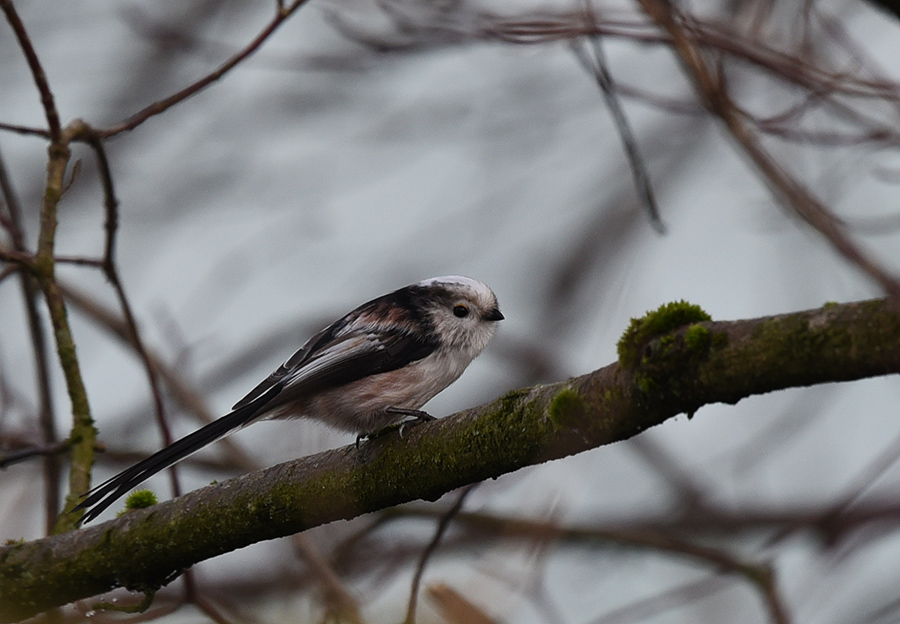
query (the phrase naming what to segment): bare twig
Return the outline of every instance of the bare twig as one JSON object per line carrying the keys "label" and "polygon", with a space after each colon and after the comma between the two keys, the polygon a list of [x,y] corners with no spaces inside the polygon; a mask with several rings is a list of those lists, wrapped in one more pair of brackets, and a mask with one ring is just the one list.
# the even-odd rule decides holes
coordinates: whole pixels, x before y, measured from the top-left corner
{"label": "bare twig", "polygon": [[[102,140],[95,130],[82,122],[78,122],[77,136],[84,138],[94,151],[103,192],[105,215],[105,246],[102,263],[102,270],[115,291],[121,308],[128,334],[129,340],[143,365],[149,382],[157,424],[162,436],[163,444],[167,446],[174,440],[166,417],[163,400],[155,368],[152,363],[137,327],[137,323],[117,269],[116,260],[116,246],[118,226],[118,200],[116,196],[112,173]],[[179,497],[181,490],[176,466],[172,466],[169,470],[173,494]]]}
{"label": "bare twig", "polygon": [[34,256],[30,253],[17,251],[0,245],[0,261],[8,262],[17,265],[9,267],[6,274],[13,274],[23,268],[33,270]]}
{"label": "bare twig", "polygon": [[[33,276],[29,272],[20,271],[19,276],[35,361],[38,399],[38,418],[45,448],[51,448],[57,445],[56,419],[53,405],[45,329],[38,312],[37,301],[38,288]],[[22,212],[4,161],[0,154],[0,189],[7,211],[8,219],[4,219],[14,247],[20,253],[27,253],[22,218]],[[45,524],[47,534],[51,531],[59,510],[60,493],[59,480],[61,467],[57,453],[45,453],[42,461],[44,490]]]}
{"label": "bare twig", "polygon": [[323,557],[320,550],[307,534],[297,533],[291,537],[291,541],[297,553],[310,568],[315,576],[322,586],[325,594],[325,603],[330,614],[337,622],[347,622],[351,624],[362,624],[363,620],[356,600],[343,584],[328,560]]}
{"label": "bare twig", "polygon": [[650,620],[652,617],[728,589],[734,584],[734,578],[718,574],[712,574],[698,580],[689,582],[652,596],[641,599],[636,602],[615,609],[589,621],[588,624],[623,624]]}
{"label": "bare twig", "polygon": [[750,158],[773,190],[790,209],[823,235],[839,253],[873,279],[893,298],[900,298],[900,281],[866,253],[846,234],[838,219],[797,180],[790,175],[765,149],[729,96],[722,78],[709,67],[697,38],[695,25],[686,26],[686,18],[678,13],[674,5],[663,0],[637,0],[645,12],[672,38],[671,45],[685,70],[693,81],[699,96],[708,110],[722,120],[732,136]]}
{"label": "bare twig", "polygon": [[[64,174],[70,153],[67,144],[52,144],[50,151],[51,156],[48,163],[46,189],[41,214],[41,228],[35,264],[39,269],[37,276],[49,309],[56,339],[58,356],[63,370],[72,407],[73,424],[70,436],[72,447],[69,477],[69,490],[64,511],[71,509],[78,503],[80,496],[90,488],[90,473],[94,458],[94,448],[97,433],[94,427],[87,396],[63,297],[55,278],[53,255],[54,241],[57,220],[56,213],[57,203],[62,190]],[[75,528],[78,517],[73,514],[61,513],[52,532],[64,532]]]}
{"label": "bare twig", "polygon": [[[152,350],[145,348],[146,356],[151,365],[166,384],[170,394],[181,407],[205,424],[211,422],[217,417],[208,406],[204,398],[184,381],[183,375]],[[83,293],[62,282],[60,286],[67,300],[88,318],[116,336],[126,344],[135,349],[130,330],[126,322],[114,312]],[[224,449],[234,465],[247,470],[259,469],[258,463],[249,456],[231,439],[225,438],[215,442]]]}
{"label": "bare twig", "polygon": [[187,570],[184,576],[185,597],[186,601],[193,604],[212,621],[218,624],[232,624],[211,601],[203,596],[198,589],[195,575],[192,570]]}
{"label": "bare twig", "polygon": [[[660,214],[648,173],[635,138],[618,97],[611,73],[609,71],[599,36],[587,38],[586,42],[594,56],[592,58],[580,40],[573,40],[571,48],[586,71],[593,75],[603,95],[604,100],[619,134],[632,174],[639,201],[649,216],[651,223],[658,233],[663,234],[666,230]],[[587,19],[593,19],[593,12],[586,10]]]}
{"label": "bare twig", "polygon": [[17,39],[28,64],[31,74],[40,95],[42,105],[48,123],[49,137],[52,143],[57,144],[62,141],[62,130],[54,99],[47,80],[46,74],[40,62],[25,28],[11,0],[0,0],[0,7],[3,11]]}
{"label": "bare twig", "polygon": [[414,572],[408,608],[404,624],[415,624],[416,611],[420,584],[426,564],[436,549],[453,518],[459,513],[466,498],[477,485],[477,483],[465,487],[459,494],[455,502],[440,518],[433,537],[422,553]]}
{"label": "bare twig", "polygon": [[58,264],[68,264],[93,268],[98,268],[102,269],[103,265],[103,261],[102,259],[79,256],[64,256],[60,255],[55,257],[55,262]]}
{"label": "bare twig", "polygon": [[[57,223],[57,207],[65,186],[64,179],[70,157],[69,136],[61,127],[53,96],[36,52],[11,0],[0,0],[0,6],[12,28],[27,60],[33,78],[39,92],[49,128],[50,141],[45,188],[41,210],[38,244],[32,268],[48,306],[56,340],[57,351],[72,405],[73,425],[70,437],[72,446],[68,501],[69,509],[75,505],[80,495],[90,487],[90,470],[93,462],[96,433],[90,413],[90,409],[64,301],[55,280],[54,245]],[[74,529],[76,519],[62,513],[53,528],[54,533]]]}
{"label": "bare twig", "polygon": [[[715,568],[742,576],[755,586],[766,602],[773,622],[777,624],[789,624],[789,618],[777,589],[773,570],[769,564],[745,562],[725,551],[685,540],[666,533],[644,529],[603,529],[586,526],[580,527],[562,527],[553,522],[546,522],[476,513],[462,513],[457,509],[452,513],[464,525],[506,536],[521,536],[531,538],[583,541],[597,540],[635,547],[645,548],[688,557],[702,561]],[[419,509],[420,515],[431,517],[437,516],[439,512],[429,509]],[[395,513],[405,513],[406,509],[400,508]],[[438,516],[443,519],[445,514]]]}
{"label": "bare twig", "polygon": [[[67,450],[70,445],[68,440],[65,440],[41,446],[32,447],[4,454],[0,452],[0,468],[5,468],[19,462],[35,457],[54,457]],[[51,519],[55,520],[56,515]],[[56,502],[58,507],[58,500]]]}
{"label": "bare twig", "polygon": [[18,125],[4,122],[0,122],[0,130],[4,130],[18,134],[36,136],[48,139],[50,138],[50,133],[45,129]]}
{"label": "bare twig", "polygon": [[447,584],[435,584],[427,588],[429,598],[438,605],[441,615],[452,624],[498,624],[464,596]]}
{"label": "bare twig", "polygon": [[217,69],[179,91],[163,99],[151,104],[120,123],[105,129],[97,129],[97,136],[102,139],[108,138],[124,132],[132,130],[150,118],[163,112],[198,93],[224,76],[235,67],[258,50],[262,44],[298,9],[308,0],[296,0],[286,7],[279,5],[274,16],[250,43],[223,63]]}

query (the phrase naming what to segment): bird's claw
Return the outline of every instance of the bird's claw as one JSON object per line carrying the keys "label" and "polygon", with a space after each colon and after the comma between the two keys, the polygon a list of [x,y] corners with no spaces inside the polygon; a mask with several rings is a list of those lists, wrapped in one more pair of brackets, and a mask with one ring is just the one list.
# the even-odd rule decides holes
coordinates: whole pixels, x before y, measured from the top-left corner
{"label": "bird's claw", "polygon": [[389,407],[384,410],[385,413],[410,417],[414,420],[408,420],[398,423],[392,424],[370,433],[361,433],[357,435],[356,442],[356,449],[359,450],[361,441],[365,439],[374,439],[390,432],[396,429],[401,439],[403,438],[403,431],[406,426],[436,420],[436,418],[424,411],[404,408]]}

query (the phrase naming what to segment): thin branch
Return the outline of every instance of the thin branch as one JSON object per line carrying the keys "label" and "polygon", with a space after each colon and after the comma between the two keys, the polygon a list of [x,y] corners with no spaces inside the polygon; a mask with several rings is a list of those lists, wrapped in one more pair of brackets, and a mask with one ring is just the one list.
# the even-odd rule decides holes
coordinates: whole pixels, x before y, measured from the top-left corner
{"label": "thin branch", "polygon": [[413,577],[407,612],[404,624],[415,624],[417,604],[421,580],[428,561],[433,554],[454,517],[459,513],[466,498],[478,484],[466,486],[459,494],[456,501],[445,513],[440,516],[434,535],[424,550],[417,564]]}
{"label": "thin branch", "polygon": [[17,272],[21,269],[34,270],[34,256],[30,253],[13,250],[0,245],[0,261],[11,263],[17,265],[9,268],[10,273]]}
{"label": "thin branch", "polygon": [[[593,59],[579,40],[572,41],[571,48],[582,65],[595,79],[603,95],[604,100],[619,134],[632,174],[639,201],[649,216],[651,224],[658,233],[665,234],[666,228],[660,215],[650,179],[634,135],[617,95],[617,91],[607,64],[599,36],[587,38],[586,43],[591,48]],[[588,19],[592,19],[593,13],[587,11]]]}
{"label": "thin branch", "polygon": [[[0,469],[6,468],[16,463],[35,457],[54,457],[68,450],[70,444],[68,440],[65,440],[45,445],[32,447],[4,454],[0,451]],[[55,520],[57,514],[53,514],[50,524],[52,528],[52,520]],[[58,509],[58,500],[56,504]]]}
{"label": "thin branch", "polygon": [[270,21],[250,43],[227,60],[217,69],[179,91],[163,99],[151,104],[115,126],[104,129],[97,129],[97,136],[102,139],[108,138],[124,132],[132,130],[150,118],[163,112],[198,93],[224,76],[236,66],[257,51],[268,38],[299,8],[308,0],[295,0],[286,8],[279,5],[274,16]]}
{"label": "thin branch", "polygon": [[49,132],[49,137],[52,143],[60,143],[62,139],[62,130],[54,99],[48,83],[46,75],[26,30],[11,0],[0,0],[0,7],[3,11],[18,41],[27,62],[34,81],[40,95],[41,101],[48,124]]}
{"label": "thin branch", "polygon": [[[524,45],[573,40],[585,37],[603,36],[628,39],[640,43],[671,45],[673,40],[666,32],[660,32],[645,20],[585,19],[583,9],[549,14],[545,12],[511,18],[502,14],[480,11],[476,18],[458,22],[447,19],[436,25],[432,22],[422,25],[407,23],[403,34],[407,40],[398,43],[386,41],[384,37],[369,36],[348,24],[341,13],[329,12],[325,16],[342,34],[380,52],[414,50],[475,40],[489,40]],[[900,98],[894,83],[884,80],[864,79],[852,73],[832,71],[813,64],[805,58],[783,52],[757,39],[748,37],[727,26],[714,23],[694,23],[691,32],[705,49],[721,52],[751,64],[791,84],[815,91],[823,85],[833,85],[835,93],[855,97],[894,101]],[[420,28],[424,43],[409,40],[416,32],[415,27]]]}
{"label": "thin branch", "polygon": [[692,581],[664,591],[658,594],[640,599],[636,602],[616,608],[594,619],[589,620],[587,624],[627,624],[649,620],[663,613],[670,612],[674,609],[685,605],[695,603],[700,599],[719,593],[733,586],[734,582],[733,578],[717,574],[713,574],[696,581]]}
{"label": "thin branch", "polygon": [[723,79],[709,67],[696,36],[694,25],[686,26],[686,18],[678,13],[676,6],[664,0],[637,0],[644,10],[672,39],[671,45],[686,72],[690,76],[701,99],[710,112],[720,118],[738,144],[749,157],[783,203],[826,238],[838,252],[872,278],[893,298],[900,299],[900,281],[859,247],[845,232],[837,218],[797,180],[790,175],[765,149],[729,97]]}
{"label": "thin branch", "polygon": [[[714,52],[755,66],[767,75],[808,91],[819,103],[860,128],[858,132],[845,135],[833,133],[803,133],[775,127],[774,133],[789,140],[810,140],[827,144],[869,143],[899,145],[900,137],[894,128],[853,108],[844,96],[859,99],[877,99],[884,102],[900,103],[900,89],[890,80],[861,78],[857,72],[831,70],[810,62],[801,55],[786,53],[728,27],[693,21],[689,33],[705,52]],[[513,18],[481,11],[474,20],[455,21],[447,18],[438,26],[431,22],[419,23],[413,18],[406,19],[398,41],[387,41],[383,35],[369,35],[350,24],[337,12],[326,13],[326,18],[343,34],[377,52],[409,52],[475,40],[490,40],[519,45],[530,45],[558,41],[575,42],[582,38],[617,37],[637,42],[673,46],[673,39],[668,33],[651,30],[651,25],[638,21],[585,19],[584,12],[567,11],[551,15],[543,14]],[[621,87],[616,90],[624,95],[628,89]],[[746,121],[756,123],[749,115]]]}
{"label": "thin branch", "polygon": [[499,624],[491,618],[459,592],[445,584],[434,584],[427,588],[428,596],[438,607],[441,616],[451,624]]}
{"label": "thin branch", "polygon": [[[102,270],[116,293],[128,333],[128,338],[144,367],[150,387],[154,406],[154,413],[164,446],[171,444],[174,440],[166,417],[162,394],[156,372],[156,368],[151,361],[138,329],[136,320],[117,269],[116,260],[116,247],[118,227],[118,203],[111,169],[102,140],[94,129],[81,122],[77,134],[84,138],[93,150],[96,158],[103,193],[105,214],[105,246],[102,264]],[[174,496],[180,496],[181,490],[177,469],[174,465],[168,470]]]}
{"label": "thin branch", "polygon": [[[96,432],[91,415],[87,394],[76,353],[74,340],[68,320],[64,299],[54,278],[51,264],[49,273],[43,273],[39,279],[49,309],[57,344],[57,352],[66,382],[72,408],[73,424],[69,438],[72,442],[71,457],[69,476],[69,489],[64,510],[72,509],[80,501],[80,496],[90,488],[90,473],[95,457]],[[53,533],[63,533],[76,527],[75,519],[71,514],[61,513],[53,529]]]}
{"label": "thin branch", "polygon": [[[70,438],[72,444],[68,504],[74,507],[80,494],[90,487],[90,470],[93,462],[96,434],[91,417],[87,396],[63,299],[55,281],[54,246],[57,223],[57,207],[65,187],[64,178],[70,157],[69,138],[62,130],[53,96],[45,74],[25,28],[10,0],[0,0],[0,5],[17,38],[25,56],[37,87],[48,123],[50,140],[45,187],[40,216],[40,227],[37,250],[32,267],[47,304],[56,340],[57,352],[64,375],[72,407],[73,423]],[[74,528],[74,520],[61,515],[52,530],[57,533]]]}
{"label": "thin branch", "polygon": [[[162,357],[151,350],[145,349],[146,355],[151,365],[165,383],[171,396],[182,408],[205,424],[213,421],[216,417],[202,396],[187,384],[178,370],[168,365]],[[65,283],[61,283],[60,287],[66,299],[72,306],[98,325],[116,336],[131,348],[136,349],[127,323],[111,310]],[[259,468],[259,464],[228,437],[215,442],[225,450],[233,465],[246,470],[255,470]]]}
{"label": "thin branch", "polygon": [[47,139],[50,139],[50,134],[46,129],[24,126],[2,122],[0,122],[0,130],[3,130],[19,134],[26,135],[35,136]]}
{"label": "thin branch", "polygon": [[[56,417],[53,405],[45,328],[38,311],[37,301],[38,287],[33,276],[29,272],[19,271],[20,281],[35,361],[38,402],[38,417],[44,445],[51,447],[57,444]],[[21,209],[4,161],[0,153],[0,191],[7,209],[8,219],[7,229],[12,239],[13,245],[18,252],[27,253],[24,228]],[[48,535],[59,513],[60,493],[59,483],[61,467],[56,453],[45,454],[42,462],[44,489],[45,525]]]}
{"label": "thin branch", "polygon": [[[71,155],[67,136],[62,136],[57,140],[53,140],[49,146],[46,179],[40,215],[40,227],[37,250],[33,263],[33,271],[43,293],[49,312],[56,344],[57,353],[64,376],[71,405],[73,423],[69,437],[72,444],[69,474],[69,490],[65,507],[70,509],[76,505],[81,494],[90,489],[90,473],[93,462],[96,433],[91,415],[87,394],[64,301],[55,278],[54,247],[57,224],[57,207],[63,193],[65,172]],[[61,514],[52,529],[53,533],[60,533],[76,528],[76,519],[67,514]]]}
{"label": "thin branch", "polygon": [[[789,624],[789,619],[776,585],[774,572],[769,564],[744,561],[726,551],[686,540],[671,534],[646,528],[632,529],[611,529],[586,526],[568,527],[552,522],[497,516],[480,513],[460,513],[458,508],[453,513],[463,526],[507,537],[524,537],[543,540],[554,539],[578,542],[599,541],[679,555],[700,561],[716,569],[742,576],[754,586],[765,601],[773,622],[777,624]],[[444,514],[428,509],[401,508],[387,514],[444,518]]]}
{"label": "thin branch", "polygon": [[67,256],[61,255],[54,258],[54,259],[57,264],[69,264],[94,268],[103,268],[103,259],[91,258],[80,256]]}
{"label": "thin branch", "polygon": [[187,570],[184,576],[185,586],[185,597],[186,601],[194,605],[212,621],[218,624],[232,624],[210,600],[206,599],[199,591],[196,584],[196,578],[192,570]]}

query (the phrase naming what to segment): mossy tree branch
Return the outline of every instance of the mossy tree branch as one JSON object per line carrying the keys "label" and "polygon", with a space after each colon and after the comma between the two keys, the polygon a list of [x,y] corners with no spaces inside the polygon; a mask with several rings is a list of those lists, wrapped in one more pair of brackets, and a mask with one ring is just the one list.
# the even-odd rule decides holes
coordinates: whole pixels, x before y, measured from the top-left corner
{"label": "mossy tree branch", "polygon": [[788,388],[900,373],[900,314],[890,302],[877,300],[846,304],[829,304],[817,310],[732,322],[699,321],[672,329],[659,314],[665,314],[683,324],[695,307],[666,306],[627,333],[620,350],[621,362],[567,381],[513,391],[490,403],[452,416],[368,441],[358,450],[351,446],[299,459],[201,489],[166,503],[128,513],[115,520],[82,530],[0,548],[0,621],[9,622],[117,587],[152,592],[197,562],[255,543],[418,499],[434,500],[454,488],[628,438],[671,417],[713,403],[734,403],[747,396]]}

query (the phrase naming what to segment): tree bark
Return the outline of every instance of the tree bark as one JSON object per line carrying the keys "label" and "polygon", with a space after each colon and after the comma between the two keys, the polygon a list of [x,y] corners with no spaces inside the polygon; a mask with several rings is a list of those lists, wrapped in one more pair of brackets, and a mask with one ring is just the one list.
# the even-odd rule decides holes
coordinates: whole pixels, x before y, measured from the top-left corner
{"label": "tree bark", "polygon": [[418,499],[435,500],[455,488],[628,438],[681,413],[691,414],[705,404],[734,403],[745,397],[792,387],[851,380],[900,373],[900,314],[894,301],[874,300],[847,304],[828,304],[816,310],[731,322],[695,322],[672,329],[660,315],[667,306],[637,321],[620,345],[620,362],[566,381],[512,391],[490,403],[436,421],[413,426],[368,441],[306,457],[207,487],[147,509],[131,511],[106,523],[30,542],[8,544],[0,549],[0,622],[10,622],[118,587],[149,593],[171,581],[193,564],[248,545]]}

